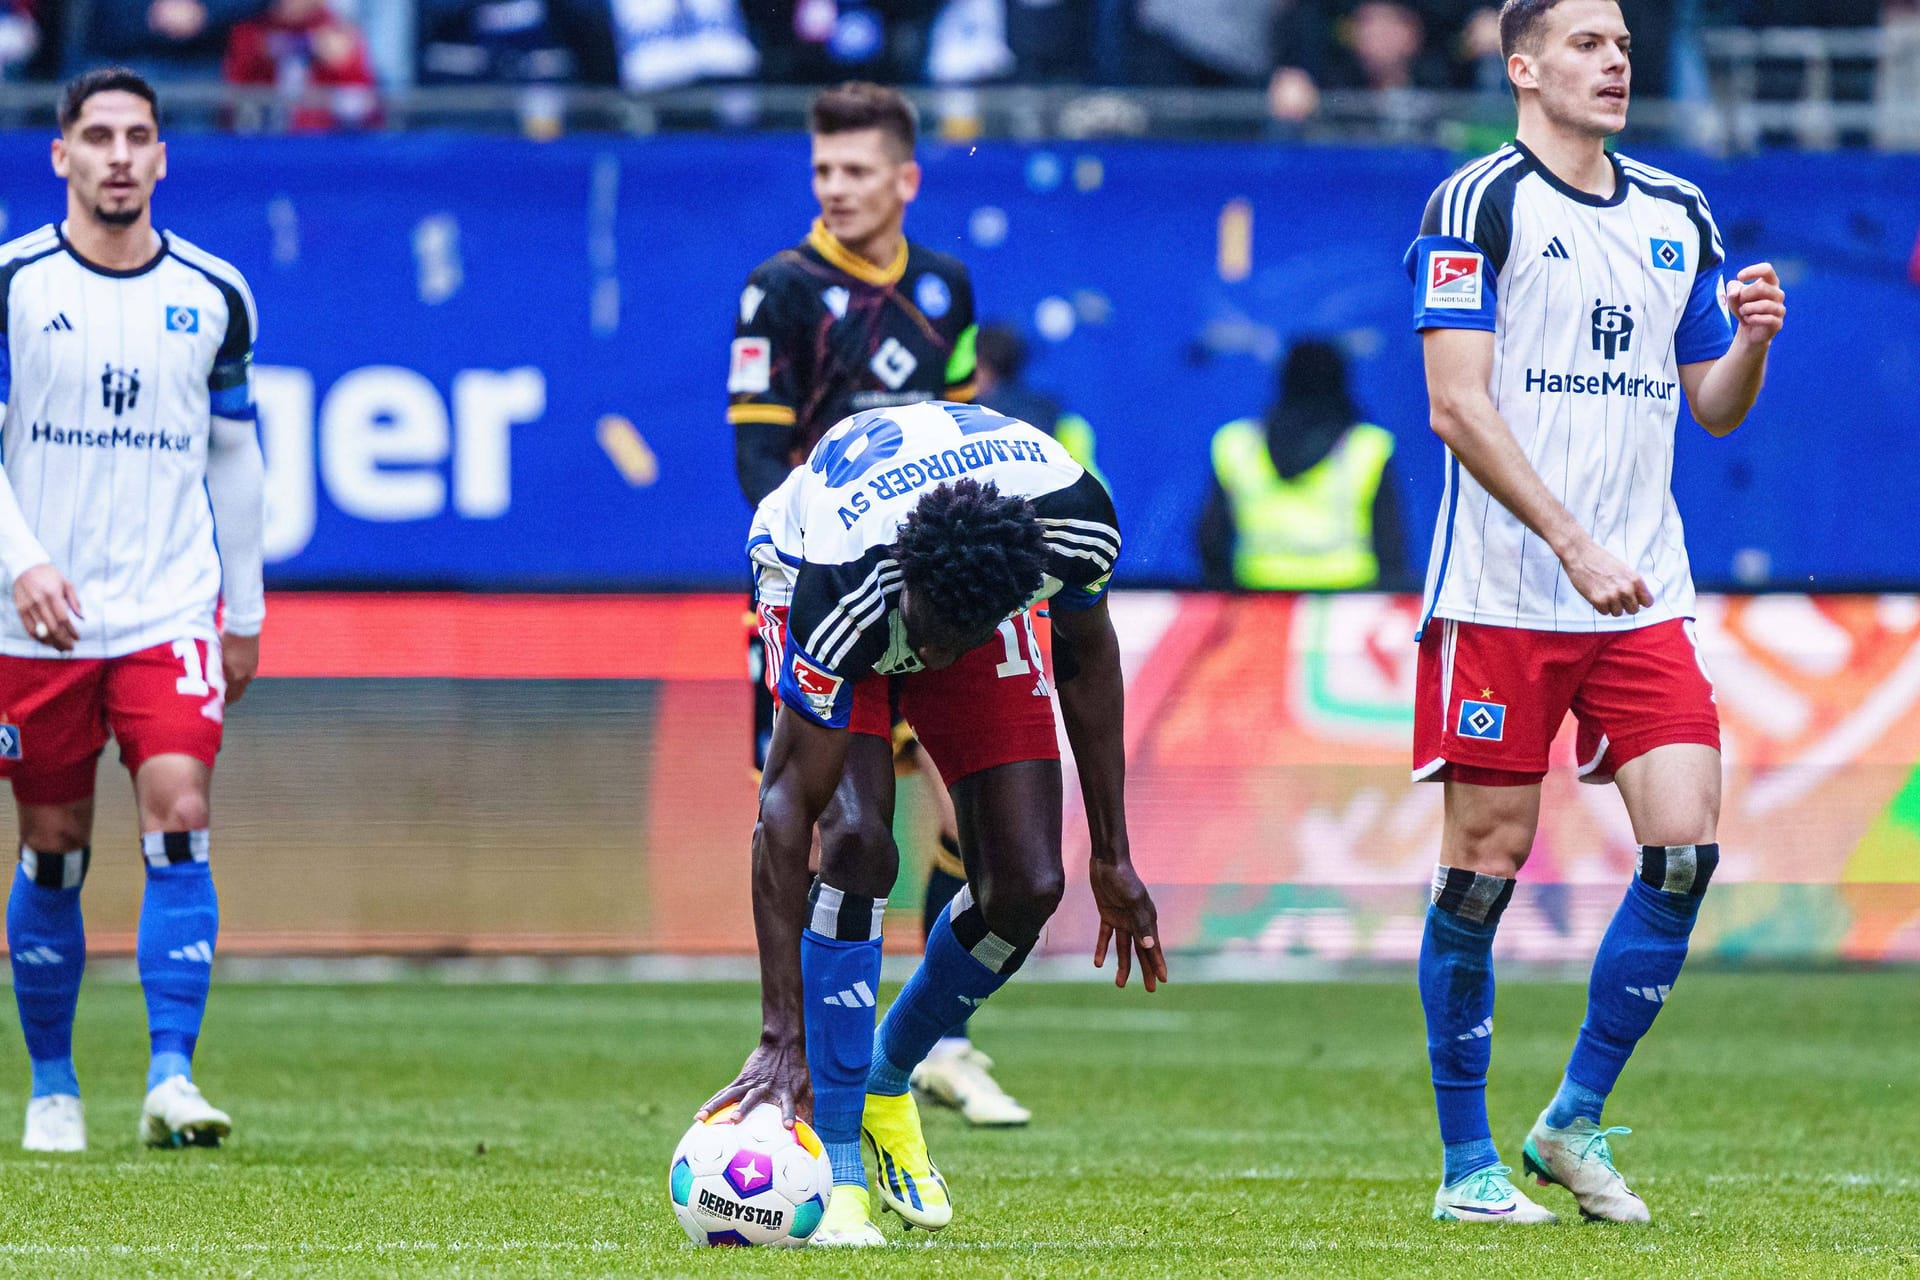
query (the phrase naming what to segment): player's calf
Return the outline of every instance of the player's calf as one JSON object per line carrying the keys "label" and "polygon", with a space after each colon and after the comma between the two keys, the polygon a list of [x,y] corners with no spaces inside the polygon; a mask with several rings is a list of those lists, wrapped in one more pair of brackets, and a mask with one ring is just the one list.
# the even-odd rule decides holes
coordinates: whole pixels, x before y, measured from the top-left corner
{"label": "player's calf", "polygon": [[834,1187],[866,1188],[866,1178],[860,1150],[862,1116],[872,1056],[874,1028],[881,969],[881,931],[886,899],[845,892],[817,878],[809,892],[808,925],[801,937],[801,962],[807,1059],[814,1098],[813,1125],[832,1163]]}
{"label": "player's calf", "polygon": [[85,936],[79,896],[90,864],[90,850],[84,846],[64,853],[43,853],[23,845],[7,902],[7,931],[16,1001],[32,1071],[32,1092],[23,1144],[29,1150],[72,1151],[86,1147],[77,1078],[72,1059],[72,1028],[85,960]]}
{"label": "player's calf", "polygon": [[191,1079],[191,1065],[209,992],[219,926],[218,903],[209,865],[210,839],[206,829],[186,831],[151,831],[141,837],[147,878],[136,943],[137,964],[147,1004],[152,1055],[147,1085],[151,1092],[170,1078]]}

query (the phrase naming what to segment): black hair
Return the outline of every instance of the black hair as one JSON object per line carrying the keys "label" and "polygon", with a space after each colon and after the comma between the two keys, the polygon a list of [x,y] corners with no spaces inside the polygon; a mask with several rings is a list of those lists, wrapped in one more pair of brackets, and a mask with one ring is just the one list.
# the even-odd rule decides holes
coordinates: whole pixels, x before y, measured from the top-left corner
{"label": "black hair", "polygon": [[977,333],[976,350],[978,363],[992,370],[998,379],[1005,382],[1018,382],[1030,357],[1026,342],[1010,325],[991,323],[981,327]]}
{"label": "black hair", "polygon": [[58,122],[63,131],[70,129],[79,118],[85,103],[93,96],[106,92],[128,92],[146,100],[152,111],[156,128],[161,120],[156,90],[145,78],[130,68],[123,66],[111,66],[88,71],[67,82],[62,89],[58,109]]}
{"label": "black hair", "polygon": [[917,139],[917,119],[913,107],[898,89],[870,82],[852,81],[836,85],[822,92],[812,103],[809,113],[810,132],[817,135],[828,135],[876,128],[892,141],[899,160],[911,159]]}
{"label": "black hair", "polygon": [[924,605],[951,634],[940,639],[964,640],[979,637],[1024,606],[1043,585],[1046,560],[1043,533],[1032,504],[1025,498],[1001,494],[995,485],[964,478],[937,486],[922,497],[901,528],[893,550],[906,590]]}
{"label": "black hair", "polygon": [[1532,44],[1541,23],[1549,12],[1559,4],[1562,0],[1505,0],[1499,14],[1500,41],[1503,58],[1510,58],[1523,47]]}

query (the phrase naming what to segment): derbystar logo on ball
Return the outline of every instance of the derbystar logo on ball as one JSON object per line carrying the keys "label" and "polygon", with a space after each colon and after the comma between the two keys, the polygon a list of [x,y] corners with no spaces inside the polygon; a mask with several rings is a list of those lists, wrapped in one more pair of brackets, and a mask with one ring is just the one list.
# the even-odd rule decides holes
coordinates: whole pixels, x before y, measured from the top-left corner
{"label": "derbystar logo on ball", "polygon": [[1476,309],[1482,305],[1482,276],[1484,260],[1479,254],[1470,252],[1436,252],[1429,258],[1425,304],[1429,308],[1458,309]]}

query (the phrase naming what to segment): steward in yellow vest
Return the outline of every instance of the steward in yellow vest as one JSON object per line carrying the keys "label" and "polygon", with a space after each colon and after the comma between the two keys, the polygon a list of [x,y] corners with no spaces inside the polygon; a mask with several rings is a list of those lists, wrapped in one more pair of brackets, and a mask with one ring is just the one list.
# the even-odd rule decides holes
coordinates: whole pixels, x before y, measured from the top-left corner
{"label": "steward in yellow vest", "polygon": [[1347,392],[1345,360],[1328,344],[1307,341],[1293,348],[1281,376],[1281,396],[1264,420],[1249,418],[1228,423],[1215,433],[1211,447],[1213,491],[1198,534],[1208,585],[1263,590],[1330,591],[1403,586],[1408,578],[1403,535],[1389,465],[1395,448],[1392,434],[1362,421]]}

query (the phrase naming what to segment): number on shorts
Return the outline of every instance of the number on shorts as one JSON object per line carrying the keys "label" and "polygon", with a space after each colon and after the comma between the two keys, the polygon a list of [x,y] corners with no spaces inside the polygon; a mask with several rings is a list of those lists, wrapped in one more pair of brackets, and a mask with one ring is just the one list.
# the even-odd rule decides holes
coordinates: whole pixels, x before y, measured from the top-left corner
{"label": "number on shorts", "polygon": [[996,677],[1007,678],[1031,674],[1038,663],[1039,648],[1032,626],[1031,613],[1025,611],[1003,621],[997,629],[1005,650],[1005,660],[996,666]]}
{"label": "number on shorts", "polygon": [[218,646],[209,642],[204,662],[200,644],[192,639],[184,638],[175,641],[172,646],[173,653],[183,662],[184,674],[176,680],[176,693],[191,697],[205,697],[217,690],[224,693],[225,689],[224,675],[219,665]]}

